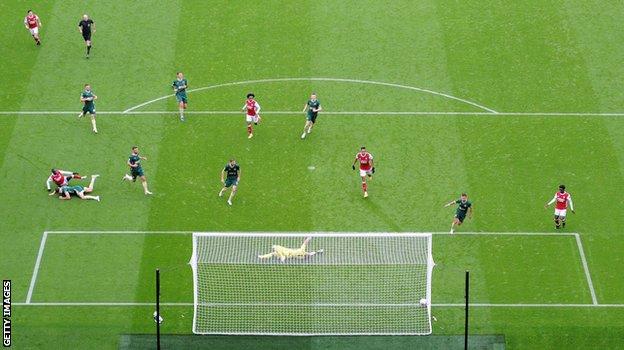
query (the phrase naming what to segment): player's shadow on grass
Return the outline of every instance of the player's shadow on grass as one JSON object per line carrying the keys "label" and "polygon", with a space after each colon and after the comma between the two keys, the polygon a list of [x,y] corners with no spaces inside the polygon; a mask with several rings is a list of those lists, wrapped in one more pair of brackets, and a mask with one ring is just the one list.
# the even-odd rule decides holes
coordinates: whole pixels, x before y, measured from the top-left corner
{"label": "player's shadow on grass", "polygon": [[365,207],[368,207],[371,213],[380,220],[388,227],[387,231],[392,232],[401,232],[402,228],[390,217],[382,207],[373,200],[369,198],[365,200]]}

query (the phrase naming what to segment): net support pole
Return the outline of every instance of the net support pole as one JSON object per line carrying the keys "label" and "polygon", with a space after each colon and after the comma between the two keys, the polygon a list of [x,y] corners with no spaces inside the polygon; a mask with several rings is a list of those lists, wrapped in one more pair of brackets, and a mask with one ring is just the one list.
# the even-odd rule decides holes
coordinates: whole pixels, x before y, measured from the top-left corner
{"label": "net support pole", "polygon": [[160,285],[160,273],[159,269],[156,269],[156,314],[155,318],[156,328],[156,339],[157,349],[159,350],[161,349],[160,340]]}
{"label": "net support pole", "polygon": [[465,314],[464,345],[464,349],[467,350],[468,348],[468,343],[469,323],[469,293],[470,285],[469,280],[470,282],[469,272],[467,269],[465,272]]}

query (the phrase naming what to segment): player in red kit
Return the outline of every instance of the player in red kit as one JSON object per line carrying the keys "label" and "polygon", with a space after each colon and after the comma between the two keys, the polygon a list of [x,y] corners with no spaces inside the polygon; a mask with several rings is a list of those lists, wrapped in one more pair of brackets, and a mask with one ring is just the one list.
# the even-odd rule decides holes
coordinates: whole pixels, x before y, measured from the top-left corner
{"label": "player in red kit", "polygon": [[41,45],[41,41],[39,35],[39,30],[42,26],[41,22],[38,16],[34,14],[32,10],[28,10],[27,15],[24,20],[24,24],[34,39],[37,45]]}
{"label": "player in red kit", "polygon": [[67,183],[72,179],[77,179],[79,180],[85,178],[81,176],[76,172],[67,171],[56,169],[51,169],[52,174],[48,178],[46,182],[46,187],[48,191],[52,191],[51,184],[52,182],[58,186],[50,195],[54,195],[58,189],[69,184]]}
{"label": "player in red kit", "polygon": [[354,161],[352,165],[352,169],[355,170],[355,166],[358,161],[360,165],[359,168],[360,172],[360,176],[362,180],[362,187],[364,195],[364,199],[368,197],[366,177],[372,178],[372,176],[375,172],[375,169],[372,154],[369,153],[364,146],[362,146],[359,153],[357,153]]}
{"label": "player in red kit", "polygon": [[246,118],[248,137],[249,139],[253,137],[253,124],[258,125],[261,119],[259,114],[260,106],[255,99],[255,95],[253,93],[249,93],[246,100],[242,110],[246,112]]}
{"label": "player in red kit", "polygon": [[575,213],[572,200],[571,195],[565,191],[565,185],[559,185],[559,191],[555,193],[553,199],[545,205],[545,208],[556,202],[555,207],[554,220],[556,229],[565,228],[566,220],[566,212],[569,204],[572,213]]}

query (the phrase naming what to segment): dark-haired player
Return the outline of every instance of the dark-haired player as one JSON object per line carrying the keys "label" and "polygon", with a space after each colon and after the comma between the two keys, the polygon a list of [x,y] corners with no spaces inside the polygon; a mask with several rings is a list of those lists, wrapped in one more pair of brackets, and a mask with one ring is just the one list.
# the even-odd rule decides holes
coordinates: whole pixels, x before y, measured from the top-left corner
{"label": "dark-haired player", "polygon": [[460,199],[454,200],[446,204],[445,207],[448,207],[452,205],[457,204],[458,205],[452,224],[450,232],[452,235],[454,232],[454,225],[460,226],[463,222],[467,215],[470,220],[472,218],[473,212],[472,203],[468,199],[467,193],[462,193]]}
{"label": "dark-haired player", "polygon": [[375,172],[375,169],[373,161],[373,156],[366,149],[366,147],[362,146],[359,152],[356,154],[355,159],[352,165],[352,169],[355,170],[355,164],[359,161],[359,170],[360,176],[362,180],[362,187],[364,199],[368,197],[367,186],[367,182],[366,177],[372,178],[372,176]]}
{"label": "dark-haired player", "polygon": [[46,187],[49,192],[52,191],[51,185],[53,182],[57,186],[54,190],[50,195],[56,194],[58,188],[68,185],[68,182],[72,179],[82,179],[85,177],[80,176],[78,172],[74,172],[61,170],[57,169],[51,169],[51,174],[46,181]]}
{"label": "dark-haired player", "polygon": [[558,189],[551,201],[545,204],[545,208],[556,202],[555,206],[554,219],[556,229],[565,228],[566,222],[566,215],[568,203],[573,214],[575,213],[572,200],[571,195],[565,191],[565,185],[561,184]]}
{"label": "dark-haired player", "polygon": [[101,201],[99,196],[86,195],[85,193],[90,193],[94,190],[94,185],[95,179],[100,175],[91,175],[91,181],[89,186],[85,188],[85,187],[79,185],[75,186],[64,186],[59,189],[59,195],[60,193],[59,199],[64,200],[70,200],[72,193],[76,195],[80,198],[84,200],[92,200]]}
{"label": "dark-haired player", "polygon": [[307,112],[306,117],[306,121],[303,132],[300,138],[304,139],[307,134],[311,133],[313,127],[316,121],[318,114],[322,109],[320,102],[317,98],[316,93],[312,93],[308,101],[304,107],[303,112]]}
{"label": "dark-haired player", "polygon": [[223,187],[219,193],[219,197],[222,197],[224,193],[228,188],[232,188],[230,195],[227,202],[231,207],[232,203],[232,200],[235,195],[237,191],[237,187],[240,180],[240,168],[234,159],[230,159],[224,168],[221,173],[221,180]]}
{"label": "dark-haired player", "polygon": [[172,85],[178,105],[180,118],[181,122],[185,120],[184,115],[184,111],[187,107],[187,103],[188,99],[186,92],[188,85],[187,79],[185,79],[182,72],[177,72],[176,77],[172,84]]}
{"label": "dark-haired player", "polygon": [[77,118],[81,118],[87,113],[89,113],[91,117],[92,129],[95,134],[97,134],[96,116],[95,101],[98,97],[92,92],[90,84],[85,84],[84,90],[81,94],[80,101],[84,103],[82,111]]}
{"label": "dark-haired player", "polygon": [[258,103],[255,99],[255,95],[252,93],[248,93],[246,97],[245,105],[243,106],[242,110],[246,112],[246,118],[248,137],[249,139],[253,137],[253,128],[252,123],[256,125],[260,122],[261,118],[259,114],[260,109],[260,105]]}
{"label": "dark-haired player", "polygon": [[28,10],[27,15],[24,20],[24,25],[29,31],[36,43],[36,45],[41,45],[41,42],[39,34],[39,30],[42,26],[40,19],[36,14],[34,14],[32,10]]}
{"label": "dark-haired player", "polygon": [[125,174],[121,181],[127,180],[135,182],[137,177],[141,179],[144,190],[145,195],[150,195],[153,193],[148,190],[148,184],[141,165],[141,160],[147,160],[147,158],[139,155],[139,150],[137,146],[132,146],[132,152],[126,164],[130,167],[131,175]]}
{"label": "dark-haired player", "polygon": [[93,20],[91,20],[87,14],[84,14],[81,21],[78,23],[79,30],[85,42],[86,46],[86,58],[88,59],[90,55],[91,46],[91,37],[92,33],[95,33],[96,29]]}

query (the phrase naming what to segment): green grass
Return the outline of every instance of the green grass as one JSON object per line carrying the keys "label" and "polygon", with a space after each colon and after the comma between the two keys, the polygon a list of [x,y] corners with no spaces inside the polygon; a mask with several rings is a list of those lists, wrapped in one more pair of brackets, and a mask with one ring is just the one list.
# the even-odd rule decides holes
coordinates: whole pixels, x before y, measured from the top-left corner
{"label": "green grass", "polygon": [[[0,115],[0,202],[1,276],[13,280],[14,302],[25,301],[43,230],[224,231],[448,231],[453,210],[441,206],[465,190],[475,203],[475,217],[459,230],[497,232],[552,232],[551,211],[541,208],[563,182],[573,195],[578,214],[570,216],[567,231],[580,233],[599,304],[624,304],[621,208],[624,204],[624,120],[619,116],[546,116],[547,112],[622,113],[624,36],[620,29],[624,6],[616,1],[570,1],[501,3],[493,1],[402,1],[246,1],[184,2],[170,1],[96,2],[66,1],[30,2],[11,0],[0,3],[0,30],[4,35],[0,51],[0,111],[76,111],[62,115]],[[191,302],[190,235],[89,235],[51,234],[47,243],[32,302],[152,302],[154,268],[163,270],[163,302]],[[435,236],[434,303],[462,303],[464,269],[472,272],[473,302],[587,304],[592,302],[574,237],[494,236]],[[624,346],[624,307],[476,307],[471,313],[473,335],[503,334],[507,348],[616,348]],[[144,306],[14,306],[14,348],[118,348],[122,335],[153,333],[152,307]],[[190,115],[182,125],[172,113],[141,115],[99,115],[97,136],[91,134],[89,120],[78,120],[80,88],[89,81],[98,97],[98,112],[122,111],[172,92],[169,86],[177,70],[185,72],[192,89],[237,81],[242,83],[190,93],[189,111],[238,111],[247,92],[254,91],[266,114],[253,139],[247,141],[241,114]],[[393,87],[347,82],[302,80],[244,83],[253,80],[292,77],[348,78],[400,84],[446,93],[501,112],[530,112],[527,116],[451,115],[341,115],[328,112],[361,111],[484,112],[474,106],[434,94]],[[100,176],[94,187],[103,202],[61,201],[47,195],[42,186],[51,166]],[[154,197],[144,197],[139,184],[120,183],[131,145],[139,145],[146,158],[144,166]],[[241,163],[242,181],[233,208],[217,197],[220,170],[230,156]],[[362,143],[374,154],[378,172],[370,184],[370,198],[362,200],[358,178],[349,165]],[[454,336],[463,332],[463,311],[456,307],[433,307],[435,336]],[[310,92],[317,91],[326,111],[308,140],[299,140],[304,117],[298,113]],[[191,333],[192,307],[165,306],[163,332],[183,335]],[[85,11],[97,22],[92,59],[85,60],[77,23]],[[20,22],[30,6],[43,20],[42,46],[37,48]],[[287,346],[312,349],[341,348],[340,339],[286,339]],[[267,345],[267,339],[247,337],[225,340],[239,349]],[[156,101],[135,111],[177,111],[173,98]],[[408,340],[359,338],[370,349]],[[269,111],[294,111],[290,114],[273,114]]]}

